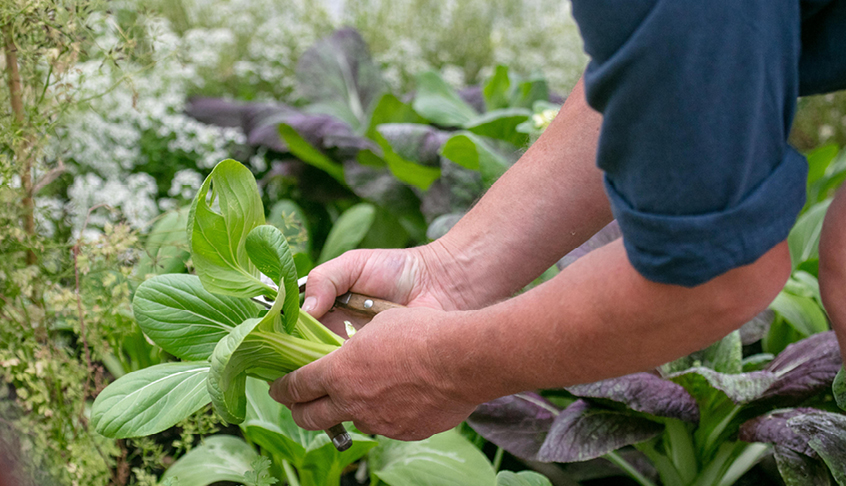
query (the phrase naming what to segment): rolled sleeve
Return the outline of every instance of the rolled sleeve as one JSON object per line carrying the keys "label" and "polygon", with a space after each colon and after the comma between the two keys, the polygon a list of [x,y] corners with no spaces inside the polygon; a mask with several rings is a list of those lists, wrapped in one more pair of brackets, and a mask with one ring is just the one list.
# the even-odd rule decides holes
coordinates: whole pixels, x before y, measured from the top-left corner
{"label": "rolled sleeve", "polygon": [[584,76],[588,103],[604,115],[597,156],[598,166],[605,171],[607,193],[621,228],[629,261],[645,278],[662,283],[697,286],[735,267],[751,263],[786,237],[804,203],[807,163],[786,141],[796,106],[799,82],[800,33],[801,17],[797,0],[602,0],[573,0],[573,11],[592,59]]}

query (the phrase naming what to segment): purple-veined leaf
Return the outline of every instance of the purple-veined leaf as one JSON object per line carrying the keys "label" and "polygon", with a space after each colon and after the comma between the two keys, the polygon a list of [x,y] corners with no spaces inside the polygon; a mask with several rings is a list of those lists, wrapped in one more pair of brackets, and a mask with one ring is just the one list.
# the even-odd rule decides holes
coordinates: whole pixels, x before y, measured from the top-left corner
{"label": "purple-veined leaf", "polygon": [[597,458],[624,446],[643,442],[659,435],[664,429],[663,425],[656,422],[624,413],[593,407],[584,400],[578,400],[561,412],[555,420],[546,437],[537,455],[537,459],[544,462],[577,462]]}
{"label": "purple-veined leaf", "polygon": [[767,366],[766,370],[776,375],[777,379],[762,395],[760,399],[765,400],[777,398],[797,403],[830,387],[837,373],[843,365],[837,341],[833,331],[817,334],[796,343],[790,345]]}
{"label": "purple-veined leaf", "polygon": [[589,239],[586,242],[563,257],[558,263],[559,268],[563,269],[591,251],[597,249],[622,237],[622,233],[616,220],[614,220]]}
{"label": "purple-veined leaf", "polygon": [[817,412],[804,414],[793,418],[788,421],[788,426],[796,431],[809,437],[809,444],[825,462],[838,484],[842,486],[846,484],[846,416],[827,412]]}
{"label": "purple-veined leaf", "polygon": [[307,111],[332,115],[345,122],[356,130],[367,127],[367,118],[375,104],[386,90],[386,86],[377,66],[371,59],[367,45],[357,31],[351,28],[343,28],[314,44],[299,59],[296,71],[299,90],[310,103]]}
{"label": "purple-veined leaf", "polygon": [[788,426],[788,420],[801,415],[819,411],[811,408],[798,408],[794,409],[776,410],[747,421],[740,426],[738,439],[747,442],[761,442],[775,444],[813,458],[819,457],[808,443],[809,439],[807,435],[798,433]]}
{"label": "purple-veined leaf", "polygon": [[538,453],[559,410],[539,395],[532,393],[522,393],[500,398],[480,405],[467,420],[468,424],[478,433],[486,439],[514,455],[527,460],[535,460]]}
{"label": "purple-veined leaf", "polygon": [[568,387],[567,391],[579,397],[607,399],[621,403],[636,411],[659,416],[675,418],[688,422],[695,423],[699,421],[699,411],[695,400],[682,386],[649,373],[637,373],[609,379],[593,383]]}
{"label": "purple-veined leaf", "polygon": [[791,449],[777,444],[774,448],[773,454],[780,474],[786,486],[830,486],[831,483],[828,469],[822,460],[799,453]]}

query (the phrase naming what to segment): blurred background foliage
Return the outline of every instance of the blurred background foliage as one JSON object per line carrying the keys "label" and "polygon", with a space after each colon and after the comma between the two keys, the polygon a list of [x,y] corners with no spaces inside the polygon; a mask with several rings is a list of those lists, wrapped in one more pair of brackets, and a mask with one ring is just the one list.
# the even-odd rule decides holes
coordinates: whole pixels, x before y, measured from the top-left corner
{"label": "blurred background foliage", "polygon": [[[444,232],[499,174],[477,167],[483,148],[499,168],[516,160],[526,143],[541,132],[587,63],[568,3],[555,0],[357,0],[316,2],[307,0],[13,0],[0,3],[4,55],[0,57],[5,83],[0,92],[0,385],[0,450],[28,465],[17,473],[18,484],[59,485],[154,484],[164,468],[199,443],[199,438],[224,427],[208,409],[156,439],[109,441],[86,429],[89,402],[108,380],[170,358],[144,338],[131,315],[130,299],[137,282],[149,273],[187,270],[181,209],[188,203],[213,165],[228,156],[244,161],[260,181],[270,221],[283,229],[303,256],[296,261],[301,270],[354,246],[419,244]],[[381,180],[411,201],[413,217],[386,210],[399,208],[364,196],[372,168],[359,157],[352,166],[338,147],[307,142],[298,152],[248,140],[248,128],[239,123],[207,124],[185,113],[192,97],[218,98],[307,113],[314,99],[297,75],[298,63],[310,47],[344,25],[360,32],[387,92],[395,95],[394,107],[410,107],[419,91],[439,89],[439,100],[460,99],[472,108],[468,117],[481,117],[492,109],[518,109],[525,126],[508,128],[511,141],[484,139],[482,145],[459,129],[475,126],[479,119],[453,123],[429,115],[383,122],[411,121],[438,143],[431,155],[422,147],[398,147],[390,136],[409,132],[380,130],[388,146],[381,145],[365,123],[355,135],[377,159],[394,150],[390,171],[379,165]],[[842,180],[845,159],[836,150],[846,144],[846,94],[802,99],[791,139],[803,152],[831,143],[822,155],[814,202],[824,201]],[[525,106],[514,100],[494,102],[482,92],[496,80],[509,79],[512,85],[542,79],[549,92]],[[303,160],[310,146],[346,170],[342,182]],[[439,170],[432,189],[421,189],[420,171],[398,175],[395,164]],[[366,230],[349,240],[332,239],[333,228],[363,225]],[[457,162],[472,151],[477,164]],[[779,335],[770,340],[774,348],[787,344]],[[450,161],[443,156],[447,141],[452,140]],[[419,75],[431,72],[425,90]],[[812,263],[799,269],[815,274]],[[12,76],[12,57],[20,73]]]}

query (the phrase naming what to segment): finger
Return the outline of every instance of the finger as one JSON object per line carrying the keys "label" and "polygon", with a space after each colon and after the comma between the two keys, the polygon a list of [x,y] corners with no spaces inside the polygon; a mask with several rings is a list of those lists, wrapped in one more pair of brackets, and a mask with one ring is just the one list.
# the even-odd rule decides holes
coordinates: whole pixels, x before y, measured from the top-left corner
{"label": "finger", "polygon": [[374,435],[375,433],[370,429],[364,425],[359,422],[353,422],[353,423],[356,429],[363,434],[368,435]]}
{"label": "finger", "polygon": [[275,400],[291,408],[292,404],[309,402],[327,395],[327,391],[324,385],[326,381],[324,377],[325,373],[324,360],[321,359],[287,374],[273,382],[270,389],[270,396]]}
{"label": "finger", "polygon": [[350,415],[339,408],[328,395],[316,400],[305,403],[295,403],[291,409],[293,419],[297,425],[307,430],[324,430],[343,422],[351,419]]}
{"label": "finger", "polygon": [[365,259],[360,251],[350,251],[339,257],[314,268],[309,274],[304,297],[303,310],[307,312],[316,318],[320,318],[333,306],[336,297],[347,292],[359,277],[361,273]]}

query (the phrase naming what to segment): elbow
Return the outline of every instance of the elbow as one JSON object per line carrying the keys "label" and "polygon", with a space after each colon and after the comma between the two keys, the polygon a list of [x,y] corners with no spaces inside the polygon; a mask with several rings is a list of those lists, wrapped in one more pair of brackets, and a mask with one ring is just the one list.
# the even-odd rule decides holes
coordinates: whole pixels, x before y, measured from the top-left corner
{"label": "elbow", "polygon": [[748,265],[734,269],[710,282],[716,284],[716,301],[721,303],[716,306],[721,315],[720,321],[725,323],[729,327],[724,331],[729,332],[738,328],[753,318],[768,307],[783,288],[792,271],[789,251],[787,242],[783,241],[771,249],[754,262]]}

